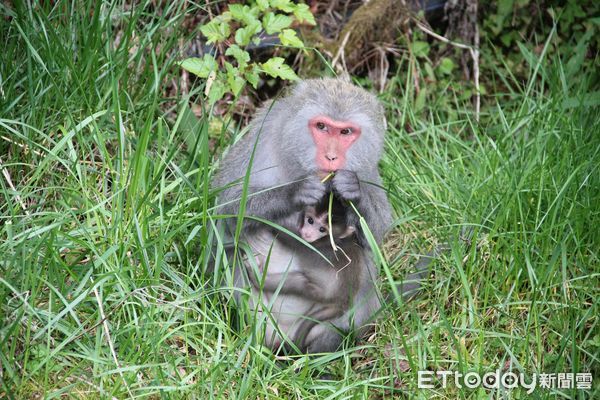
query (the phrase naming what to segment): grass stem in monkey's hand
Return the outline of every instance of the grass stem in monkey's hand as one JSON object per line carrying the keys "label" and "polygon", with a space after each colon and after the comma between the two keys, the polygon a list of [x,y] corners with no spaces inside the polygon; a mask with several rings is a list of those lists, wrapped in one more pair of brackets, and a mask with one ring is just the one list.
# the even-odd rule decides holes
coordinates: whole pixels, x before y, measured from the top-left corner
{"label": "grass stem in monkey's hand", "polygon": [[324,183],[334,176],[335,174],[335,172],[331,172],[325,176],[321,181],[323,183]]}
{"label": "grass stem in monkey's hand", "polygon": [[[332,223],[332,212],[333,196],[333,192],[330,192],[329,198],[328,211],[328,230],[330,242],[333,250],[337,252],[337,248],[335,244],[333,236]],[[335,172],[331,172],[325,176],[321,181],[323,183],[327,182],[330,179],[335,175]]]}
{"label": "grass stem in monkey's hand", "polygon": [[[337,252],[337,247],[335,244],[333,236],[332,221],[332,212],[333,196],[334,198],[333,192],[330,192],[328,206],[328,229],[330,242],[333,250]],[[329,174],[333,176],[333,173]]]}

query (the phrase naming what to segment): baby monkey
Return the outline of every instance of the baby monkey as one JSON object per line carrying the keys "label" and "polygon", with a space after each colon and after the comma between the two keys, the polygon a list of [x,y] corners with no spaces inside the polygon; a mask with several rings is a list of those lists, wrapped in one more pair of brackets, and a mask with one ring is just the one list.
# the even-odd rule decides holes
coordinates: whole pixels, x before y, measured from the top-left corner
{"label": "baby monkey", "polygon": [[[301,350],[306,352],[308,335],[314,330],[313,336],[321,336],[320,329],[330,330],[326,322],[342,316],[349,303],[348,294],[357,275],[362,272],[355,270],[363,265],[360,261],[351,265],[352,259],[361,260],[360,248],[353,243],[353,235],[357,232],[357,228],[347,222],[347,211],[337,199],[332,205],[330,226],[327,200],[315,206],[305,206],[300,212],[298,218],[298,235],[305,241],[321,249],[329,246],[329,232],[338,246],[342,244],[345,250],[340,247],[333,248],[341,251],[343,256],[336,257],[333,263],[325,268],[318,264],[299,262],[291,262],[289,258],[281,257],[282,251],[287,248],[278,242],[270,243],[267,236],[265,240],[255,241],[252,245],[258,270],[256,272],[250,263],[246,263],[248,277],[254,290],[262,292],[265,305],[277,316],[279,325],[286,324],[288,330],[284,331]],[[284,353],[292,349],[288,343],[281,347],[283,339],[275,328],[268,328],[267,343],[273,349]],[[297,308],[304,308],[300,315],[277,311],[282,305],[293,301]],[[324,328],[316,327],[323,322]]]}
{"label": "baby monkey", "polygon": [[[327,202],[325,199],[315,206],[306,206],[300,213],[298,221],[298,233],[301,238],[309,243],[314,243],[325,237],[329,237],[329,219]],[[340,202],[336,200],[332,203],[331,217],[331,234],[334,240],[350,238],[356,231],[356,227],[347,222],[346,214],[348,211],[344,209]],[[255,249],[255,258],[259,273],[263,271],[271,245],[268,234],[264,239],[261,235],[256,235],[251,246]],[[271,253],[271,263],[278,264],[277,258],[279,253],[276,251]],[[276,288],[270,288],[271,285],[267,285],[264,289],[268,291]],[[256,279],[252,282],[258,287]],[[273,276],[280,277],[274,273]],[[247,267],[251,267],[249,263]],[[251,276],[251,280],[255,277]]]}
{"label": "baby monkey", "polygon": [[[328,211],[325,209],[324,211],[318,212],[316,208],[312,206],[307,206],[303,212],[302,223],[301,221],[299,232],[301,237],[307,242],[311,243],[329,235],[329,230]],[[356,232],[356,227],[347,224],[345,218],[339,218],[341,217],[333,213],[331,224],[332,235],[334,239],[341,239],[349,237]]]}

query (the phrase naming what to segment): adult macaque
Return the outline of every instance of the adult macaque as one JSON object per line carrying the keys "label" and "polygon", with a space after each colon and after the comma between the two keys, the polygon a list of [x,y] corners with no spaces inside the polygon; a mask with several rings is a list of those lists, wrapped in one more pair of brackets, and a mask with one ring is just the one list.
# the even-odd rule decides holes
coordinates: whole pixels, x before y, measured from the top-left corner
{"label": "adult macaque", "polygon": [[[247,262],[236,261],[235,285],[241,288],[251,286],[251,306],[263,311],[269,310],[273,318],[267,318],[265,344],[276,350],[285,338],[295,344],[301,351],[311,353],[337,350],[345,333],[353,331],[360,333],[382,305],[374,287],[379,274],[351,203],[364,218],[376,241],[380,243],[392,220],[390,207],[377,168],[383,146],[385,123],[382,107],[374,96],[359,88],[338,79],[305,80],[295,86],[288,95],[260,109],[252,123],[249,134],[232,146],[222,161],[214,185],[223,189],[219,197],[223,214],[239,214],[244,178],[250,167],[245,214],[274,222],[297,235],[301,234],[299,221],[305,209],[323,202],[331,192],[344,208],[346,219],[345,226],[355,230],[355,234],[340,238],[336,244],[344,253],[334,251],[326,240],[313,241],[312,248],[256,220],[245,218],[242,237],[258,258],[265,261],[265,270],[247,281]],[[235,219],[229,219],[231,232]],[[323,179],[333,171],[332,179]]]}

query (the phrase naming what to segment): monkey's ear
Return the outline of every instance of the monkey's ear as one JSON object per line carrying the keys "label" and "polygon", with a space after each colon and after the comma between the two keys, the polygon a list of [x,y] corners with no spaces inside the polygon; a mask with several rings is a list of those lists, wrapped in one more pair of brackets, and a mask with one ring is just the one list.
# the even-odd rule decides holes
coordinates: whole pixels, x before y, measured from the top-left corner
{"label": "monkey's ear", "polygon": [[346,238],[350,236],[356,232],[356,228],[353,226],[348,226],[345,231],[339,238],[341,239]]}

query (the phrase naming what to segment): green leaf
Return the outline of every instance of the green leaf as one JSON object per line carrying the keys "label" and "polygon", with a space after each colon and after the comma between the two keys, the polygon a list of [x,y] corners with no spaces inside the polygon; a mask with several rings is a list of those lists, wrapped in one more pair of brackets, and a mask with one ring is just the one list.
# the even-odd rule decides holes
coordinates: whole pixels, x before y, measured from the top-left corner
{"label": "green leaf", "polygon": [[235,36],[235,41],[238,45],[243,46],[248,45],[253,36],[258,33],[262,29],[260,24],[257,20],[256,23],[251,24],[243,28],[237,29]]}
{"label": "green leaf", "polygon": [[229,12],[230,12],[233,19],[240,21],[244,21],[246,14],[250,14],[250,8],[248,5],[234,4],[230,4],[229,7]]}
{"label": "green leaf", "polygon": [[415,56],[418,57],[426,57],[429,51],[429,45],[427,42],[421,41],[414,41],[412,45],[412,50]]}
{"label": "green leaf", "polygon": [[220,73],[214,81],[213,81],[209,91],[208,100],[211,105],[215,103],[219,100],[223,98],[223,97],[228,91],[227,85],[225,83],[225,76]]}
{"label": "green leaf", "polygon": [[247,66],[247,65],[250,60],[250,56],[248,52],[242,49],[236,44],[232,44],[226,51],[224,55],[231,56],[235,59],[237,63],[239,68],[243,68]]}
{"label": "green leaf", "polygon": [[454,69],[455,65],[453,61],[449,58],[447,57],[443,57],[438,67],[438,69],[442,74],[446,75],[450,75]]}
{"label": "green leaf", "polygon": [[282,45],[287,46],[303,48],[304,46],[303,42],[297,37],[297,34],[295,30],[291,29],[285,29],[279,34],[279,38],[280,40]]}
{"label": "green leaf", "polygon": [[200,27],[200,30],[204,36],[208,39],[207,44],[215,43],[223,41],[229,37],[230,33],[230,28],[228,23],[221,21],[217,19],[213,19],[213,20],[206,24]]}
{"label": "green leaf", "polygon": [[495,14],[490,17],[490,19],[493,23],[492,27],[491,25],[491,30],[494,35],[497,35],[501,33],[503,29],[505,17],[499,14]]}
{"label": "green leaf", "polygon": [[470,100],[473,95],[473,90],[469,88],[470,89],[463,89],[462,92],[459,93],[459,98],[461,101],[465,101]]}
{"label": "green leaf", "polygon": [[500,35],[500,41],[501,39],[503,45],[508,47],[511,43],[513,40],[518,38],[518,34],[517,34],[513,31]]}
{"label": "green leaf", "polygon": [[509,15],[513,10],[513,8],[514,0],[499,0],[497,4],[497,13],[504,18],[505,17]]}
{"label": "green leaf", "polygon": [[264,11],[268,9],[269,7],[269,1],[267,0],[257,0],[256,3],[260,11]]}
{"label": "green leaf", "polygon": [[298,80],[299,78],[291,68],[291,67],[286,64],[284,59],[280,57],[274,57],[266,62],[261,64],[261,66],[264,72],[273,77],[277,77],[281,78],[285,80]]}
{"label": "green leaf", "polygon": [[309,6],[305,4],[297,4],[297,5],[293,12],[294,15],[299,22],[304,23],[311,25],[316,25],[315,21],[314,16],[311,12]]}
{"label": "green leaf", "polygon": [[258,84],[259,78],[260,69],[254,64],[253,64],[251,69],[245,72],[244,76],[248,83],[250,83],[254,89],[256,89]]}
{"label": "green leaf", "polygon": [[246,82],[244,78],[240,76],[234,75],[228,75],[228,82],[232,92],[237,97],[244,87]]}
{"label": "green leaf", "polygon": [[245,84],[245,80],[241,77],[239,69],[231,65],[230,63],[226,62],[225,67],[227,71],[227,82],[233,94],[236,96],[240,93],[243,88]]}
{"label": "green leaf", "polygon": [[228,73],[232,72],[235,73],[237,71],[239,71],[238,68],[234,67],[231,63],[227,62],[225,62],[224,65],[225,69],[227,72]]}
{"label": "green leaf", "polygon": [[293,21],[291,17],[283,15],[277,15],[269,11],[263,18],[263,26],[266,32],[269,34],[277,33],[291,25]]}
{"label": "green leaf", "polygon": [[212,19],[220,22],[227,23],[231,22],[233,18],[230,12],[228,11],[226,11]]}
{"label": "green leaf", "polygon": [[212,55],[208,54],[204,54],[203,58],[190,58],[186,59],[179,63],[182,68],[195,75],[202,78],[207,78],[212,71],[216,71],[218,68],[217,62]]}
{"label": "green leaf", "polygon": [[288,13],[293,11],[294,9],[294,4],[292,4],[290,0],[270,0],[270,3],[272,7],[283,11]]}
{"label": "green leaf", "polygon": [[230,4],[229,7],[229,11],[233,19],[243,22],[247,25],[251,25],[258,21],[257,16],[258,14],[257,9],[251,9],[248,5],[234,4]]}

